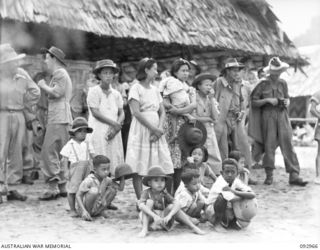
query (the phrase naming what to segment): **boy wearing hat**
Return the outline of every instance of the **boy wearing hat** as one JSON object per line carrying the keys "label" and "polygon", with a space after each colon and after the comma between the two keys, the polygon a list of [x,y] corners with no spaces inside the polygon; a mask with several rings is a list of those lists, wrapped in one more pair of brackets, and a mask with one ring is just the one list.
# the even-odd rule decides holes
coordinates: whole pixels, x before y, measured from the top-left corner
{"label": "boy wearing hat", "polygon": [[287,70],[289,65],[283,62],[277,57],[273,57],[266,68],[267,77],[261,81],[253,91],[252,95],[251,95],[253,119],[249,119],[249,134],[257,141],[263,144],[265,153],[263,159],[263,164],[266,174],[265,184],[270,186],[273,182],[273,171],[275,168],[275,150],[279,145],[285,161],[286,172],[289,173],[289,184],[293,185],[304,186],[308,183],[299,177],[300,169],[298,159],[292,144],[292,130],[288,115],[289,99],[287,82],[280,78],[280,74]]}
{"label": "boy wearing hat", "polygon": [[255,195],[249,186],[245,185],[242,181],[237,178],[238,174],[238,164],[236,160],[228,158],[223,161],[222,166],[222,175],[219,176],[216,181],[211,188],[209,194],[207,201],[208,206],[206,210],[206,214],[208,219],[212,224],[218,228],[220,224],[226,228],[230,227],[234,227],[237,229],[241,229],[248,224],[241,224],[237,219],[234,212],[234,203],[237,201],[254,199]]}
{"label": "boy wearing hat", "polygon": [[[87,221],[91,221],[93,216],[94,217],[98,216],[109,217],[106,211],[115,197],[118,190],[123,192],[125,184],[125,179],[131,178],[133,174],[130,166],[122,164],[116,167],[117,176],[113,179],[107,176],[110,174],[110,160],[106,157],[102,155],[98,155],[93,158],[93,170],[82,182],[80,186],[76,195],[76,199],[79,206],[79,212],[82,218]],[[117,181],[121,181],[118,185]]]}
{"label": "boy wearing hat", "polygon": [[78,190],[79,186],[83,180],[87,177],[90,172],[91,168],[91,160],[94,156],[94,150],[92,146],[89,142],[85,141],[87,133],[92,133],[93,129],[89,127],[86,119],[81,117],[77,117],[73,122],[72,127],[69,131],[71,138],[67,143],[62,149],[60,153],[62,157],[61,164],[62,164],[62,168],[67,174],[67,190],[71,216],[73,217],[77,216],[75,208],[75,197]]}
{"label": "boy wearing hat", "polygon": [[[229,140],[231,144],[230,150],[237,150],[241,151],[245,158],[247,168],[251,166],[251,156],[250,147],[247,134],[245,130],[245,102],[244,98],[245,92],[243,81],[240,76],[240,70],[243,69],[244,65],[240,63],[234,58],[230,58],[226,60],[224,69],[222,71],[222,76],[217,79],[214,85],[215,95],[216,100],[219,102],[220,111],[220,115],[215,127],[216,135],[222,160],[227,159],[229,152]],[[250,180],[251,184],[255,184],[257,181]]]}
{"label": "boy wearing hat", "polygon": [[[8,200],[20,200],[24,201],[27,197],[14,190],[8,190],[8,184],[16,184],[20,183],[23,175],[23,145],[25,136],[26,124],[30,117],[27,116],[29,107],[33,107],[39,99],[40,95],[40,91],[36,84],[33,82],[28,73],[21,68],[19,68],[19,61],[26,56],[23,54],[17,54],[10,44],[1,44],[0,47],[0,204],[2,200],[2,195],[6,195]],[[31,122],[33,129],[35,124]]]}
{"label": "boy wearing hat", "polygon": [[141,210],[140,217],[142,221],[142,229],[140,233],[139,232],[139,237],[144,237],[148,234],[149,228],[155,229],[164,229],[168,231],[172,228],[175,218],[179,221],[187,225],[192,229],[194,233],[199,234],[204,234],[204,232],[194,225],[184,212],[180,210],[179,202],[174,199],[170,194],[165,191],[166,183],[167,179],[172,177],[167,176],[161,166],[152,166],[148,171],[148,175],[144,177],[142,181],[144,185],[150,187],[142,192],[140,200],[138,202],[139,209]]}
{"label": "boy wearing hat", "polygon": [[72,122],[72,118],[70,106],[70,101],[72,94],[72,83],[69,75],[65,68],[66,65],[64,60],[65,56],[64,52],[58,48],[52,46],[49,50],[45,50],[46,57],[45,62],[49,72],[53,75],[48,87],[44,79],[39,81],[38,86],[48,95],[48,115],[47,126],[41,154],[43,160],[42,169],[48,186],[44,193],[41,195],[40,200],[47,200],[56,199],[60,193],[65,194],[65,189],[66,181],[61,167],[59,154],[63,146],[68,141],[69,137],[68,133],[69,127]]}

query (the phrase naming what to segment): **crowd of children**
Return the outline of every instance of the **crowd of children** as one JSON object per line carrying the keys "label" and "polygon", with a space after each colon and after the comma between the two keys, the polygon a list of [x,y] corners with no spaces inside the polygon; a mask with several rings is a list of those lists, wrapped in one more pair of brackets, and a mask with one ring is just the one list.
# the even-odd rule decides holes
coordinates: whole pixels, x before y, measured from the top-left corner
{"label": "crowd of children", "polygon": [[[248,139],[245,130],[245,103],[249,104],[250,97],[255,109],[261,109],[261,114],[265,121],[263,127],[262,140],[267,178],[265,184],[273,184],[272,172],[274,168],[274,150],[279,143],[286,157],[286,167],[290,175],[289,184],[303,186],[308,184],[299,177],[299,164],[293,149],[289,144],[290,134],[287,116],[288,97],[286,83],[277,77],[283,71],[282,62],[278,59],[272,59],[269,64],[269,78],[263,78],[251,94],[244,98],[243,87],[244,83],[239,77],[239,72],[243,67],[235,58],[227,60],[221,76],[217,80],[214,75],[207,73],[198,74],[189,85],[189,73],[192,64],[185,59],[178,59],[173,63],[170,76],[162,81],[158,89],[153,83],[158,74],[156,61],[151,58],[144,58],[138,63],[136,82],[130,89],[127,102],[130,108],[132,116],[125,157],[120,130],[125,118],[122,95],[111,86],[115,76],[119,70],[114,62],[108,59],[99,61],[93,71],[99,84],[89,89],[87,100],[89,112],[89,122],[83,117],[76,118],[71,122],[69,100],[71,81],[65,69],[64,54],[60,49],[53,47],[45,51],[47,65],[53,76],[48,86],[43,79],[36,85],[24,70],[18,75],[13,71],[18,69],[17,64],[13,65],[9,74],[3,74],[5,66],[1,72],[0,111],[2,124],[11,115],[6,104],[4,87],[6,82],[22,81],[24,88],[20,91],[29,97],[29,105],[21,103],[20,96],[15,100],[17,108],[25,109],[35,104],[39,97],[39,87],[49,96],[49,121],[42,152],[44,164],[42,168],[48,187],[40,200],[51,200],[60,197],[67,197],[71,216],[90,221],[97,216],[108,217],[108,209],[118,209],[112,203],[118,191],[124,191],[126,180],[131,178],[137,199],[137,208],[142,226],[139,236],[144,237],[152,230],[172,230],[175,221],[186,225],[196,234],[205,234],[197,225],[209,221],[217,230],[230,228],[239,229],[246,228],[257,212],[257,203],[254,192],[248,185],[256,183],[250,176],[251,158]],[[25,200],[17,191],[8,189],[11,165],[6,164],[7,159],[11,159],[12,155],[3,155],[5,150],[10,153],[10,144],[4,148],[1,143],[0,197],[7,194],[8,199]],[[4,53],[11,53],[11,60],[0,63],[6,65],[22,58],[9,48],[1,45],[0,50]],[[272,87],[279,88],[279,96],[272,97]],[[20,126],[25,126],[23,113],[16,123]],[[276,116],[273,120],[265,115],[269,113]],[[279,129],[280,138],[275,134],[269,135]],[[315,105],[314,113],[320,113]],[[284,142],[291,147],[284,148]]]}

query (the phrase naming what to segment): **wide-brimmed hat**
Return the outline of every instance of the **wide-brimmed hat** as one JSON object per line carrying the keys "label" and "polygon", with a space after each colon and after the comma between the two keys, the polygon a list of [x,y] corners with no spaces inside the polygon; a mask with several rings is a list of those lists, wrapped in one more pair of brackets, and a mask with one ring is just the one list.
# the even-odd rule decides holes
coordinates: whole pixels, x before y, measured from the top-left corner
{"label": "wide-brimmed hat", "polygon": [[166,174],[161,166],[157,165],[153,165],[155,166],[150,167],[150,169],[148,169],[147,175],[144,177],[142,181],[143,185],[148,186],[149,186],[148,183],[152,178],[161,177],[166,178],[166,180],[172,177],[169,176],[167,175]]}
{"label": "wide-brimmed hat", "polygon": [[82,117],[78,117],[76,118],[75,118],[72,124],[72,128],[69,130],[69,134],[72,135],[74,135],[75,132],[80,129],[85,128],[87,131],[87,133],[92,133],[93,131],[93,129],[92,128],[88,126],[88,123],[86,119]]}
{"label": "wide-brimmed hat", "polygon": [[122,177],[124,177],[124,179],[129,179],[133,177],[136,173],[134,173],[130,165],[124,163],[119,165],[115,168],[115,175],[113,179],[115,181],[121,180],[119,179]]}
{"label": "wide-brimmed hat", "polygon": [[65,66],[66,66],[66,64],[64,60],[65,60],[65,53],[60,49],[54,46],[53,46],[51,47],[50,48],[50,49],[43,48],[40,50],[44,53],[48,53],[55,57],[55,58]]}
{"label": "wide-brimmed hat", "polygon": [[117,66],[112,60],[108,59],[104,59],[104,60],[97,61],[96,64],[95,68],[93,69],[93,73],[96,74],[97,74],[98,71],[104,68],[112,68],[116,74],[117,73],[119,72],[119,68]]}
{"label": "wide-brimmed hat", "polygon": [[0,44],[0,64],[8,63],[9,62],[19,60],[25,57],[26,56],[24,53],[20,54],[17,54],[15,50],[12,48],[10,44]]}
{"label": "wide-brimmed hat", "polygon": [[241,199],[241,200],[233,202],[233,210],[236,218],[241,227],[243,228],[248,226],[251,220],[257,213],[258,208],[258,204],[256,199]]}
{"label": "wide-brimmed hat", "polygon": [[264,68],[264,70],[266,73],[267,74],[280,74],[285,71],[289,68],[289,64],[286,63],[281,61],[279,58],[280,57],[274,57],[270,59],[268,66]]}
{"label": "wide-brimmed hat", "polygon": [[178,132],[178,142],[182,155],[186,157],[190,155],[190,150],[196,146],[202,146],[206,142],[207,136],[207,131],[205,127],[201,122],[197,121],[194,123],[185,122],[180,128]]}
{"label": "wide-brimmed hat", "polygon": [[222,69],[221,74],[224,74],[226,70],[226,69],[235,68],[239,68],[240,70],[244,68],[245,67],[244,64],[238,62],[236,58],[228,58],[225,62],[224,68]]}
{"label": "wide-brimmed hat", "polygon": [[209,73],[202,73],[198,75],[197,75],[192,83],[192,86],[197,89],[198,84],[202,83],[200,82],[206,79],[210,79],[210,80],[214,81],[218,78],[214,75]]}

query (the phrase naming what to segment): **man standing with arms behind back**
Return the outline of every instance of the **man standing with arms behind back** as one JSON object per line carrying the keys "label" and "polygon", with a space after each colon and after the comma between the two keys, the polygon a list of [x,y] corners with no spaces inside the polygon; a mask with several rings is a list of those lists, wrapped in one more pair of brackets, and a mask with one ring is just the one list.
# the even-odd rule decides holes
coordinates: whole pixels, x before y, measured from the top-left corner
{"label": "man standing with arms behind back", "polygon": [[43,161],[42,169],[47,183],[48,184],[47,189],[40,198],[40,200],[50,200],[58,198],[59,195],[63,196],[67,196],[66,190],[65,188],[66,182],[63,169],[61,169],[60,160],[60,152],[63,146],[65,145],[69,138],[68,132],[70,124],[72,123],[72,118],[70,106],[70,101],[72,93],[72,83],[69,75],[64,66],[66,66],[64,61],[65,55],[63,51],[56,47],[52,47],[48,50],[45,50],[46,56],[45,62],[47,65],[49,72],[53,74],[49,86],[42,80],[39,81],[38,85],[48,96],[48,116],[47,127],[41,154]]}

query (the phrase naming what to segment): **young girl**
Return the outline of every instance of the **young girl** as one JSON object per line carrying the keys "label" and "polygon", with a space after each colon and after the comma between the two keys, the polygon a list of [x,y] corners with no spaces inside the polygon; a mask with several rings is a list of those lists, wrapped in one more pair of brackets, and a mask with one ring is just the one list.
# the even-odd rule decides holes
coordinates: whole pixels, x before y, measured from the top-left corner
{"label": "young girl", "polygon": [[220,174],[221,168],[221,158],[219,149],[214,128],[214,125],[218,118],[218,113],[214,99],[210,94],[212,82],[217,78],[213,75],[204,73],[197,76],[194,81],[193,85],[197,90],[196,99],[197,105],[196,109],[193,114],[197,120],[201,122],[205,125],[207,132],[207,139],[205,145],[209,152],[208,157],[208,163],[216,175]]}
{"label": "young girl", "polygon": [[171,73],[171,77],[166,78],[163,87],[164,106],[169,114],[167,115],[166,120],[165,127],[166,139],[168,143],[174,167],[173,186],[173,193],[180,185],[182,169],[180,148],[176,139],[177,137],[177,133],[180,129],[181,125],[185,123],[186,119],[193,121],[195,120],[191,113],[196,108],[195,92],[194,88],[190,87],[186,82],[188,78],[189,74],[190,66],[189,62],[183,59],[177,59],[172,65],[170,73]]}
{"label": "young girl", "polygon": [[166,190],[165,192],[166,182],[170,177],[166,175],[161,166],[152,166],[148,171],[147,176],[144,177],[143,182],[144,185],[149,187],[142,192],[141,197],[138,203],[139,209],[141,210],[140,217],[142,221],[142,229],[138,237],[145,237],[148,233],[149,229],[164,229],[168,231],[171,230],[175,219],[187,225],[192,229],[194,233],[199,234],[204,234],[204,232],[194,225],[184,212],[180,210],[179,202],[174,199]]}
{"label": "young girl", "polygon": [[193,148],[190,153],[190,157],[191,156],[193,161],[196,165],[199,170],[200,176],[200,181],[203,186],[207,186],[205,184],[205,180],[204,178],[205,176],[211,178],[213,181],[214,182],[216,181],[217,177],[208,164],[206,163],[208,159],[208,150],[203,146],[200,146]]}
{"label": "young girl", "polygon": [[87,133],[92,133],[92,128],[88,127],[87,119],[79,117],[73,121],[72,128],[69,133],[72,137],[62,149],[60,153],[62,156],[61,162],[64,170],[68,173],[67,176],[67,193],[68,201],[70,208],[70,213],[72,217],[76,217],[77,215],[75,207],[75,197],[79,187],[82,181],[89,175],[91,168],[91,164],[90,160],[94,157],[94,151],[92,146],[89,142],[85,140]]}

